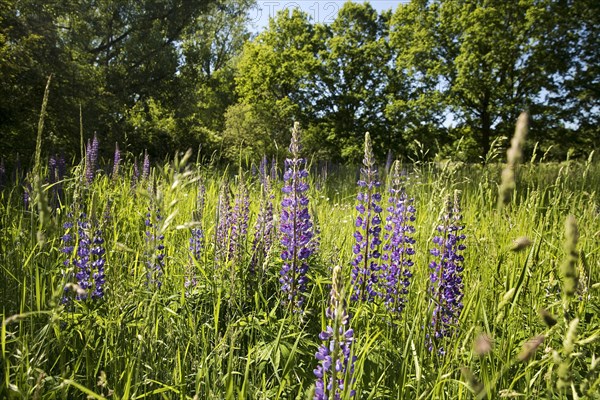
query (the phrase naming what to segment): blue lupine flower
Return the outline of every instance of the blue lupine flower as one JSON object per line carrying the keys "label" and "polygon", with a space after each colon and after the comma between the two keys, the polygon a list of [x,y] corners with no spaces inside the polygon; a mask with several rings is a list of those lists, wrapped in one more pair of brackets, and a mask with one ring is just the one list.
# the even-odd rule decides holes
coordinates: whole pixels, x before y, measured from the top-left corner
{"label": "blue lupine flower", "polygon": [[345,299],[343,287],[343,279],[340,266],[336,266],[333,271],[332,287],[330,294],[330,304],[326,311],[328,323],[326,330],[320,333],[319,338],[324,342],[319,348],[315,356],[319,363],[314,372],[317,379],[314,396],[314,400],[341,399],[344,393],[354,397],[355,392],[351,387],[354,382],[353,376],[356,357],[352,355],[351,348],[354,338],[354,332],[349,326],[349,317],[346,310]]}
{"label": "blue lupine flower", "polygon": [[230,232],[232,221],[232,212],[229,195],[229,187],[226,178],[222,184],[218,199],[217,214],[217,225],[215,237],[215,266],[226,261],[229,255],[229,248]]}
{"label": "blue lupine flower", "polygon": [[281,242],[283,249],[281,255],[283,265],[280,274],[280,282],[282,286],[282,290],[287,296],[287,302],[299,313],[304,300],[304,294],[306,290],[308,265],[307,261],[311,254],[311,241],[313,237],[312,225],[308,208],[309,200],[305,193],[310,188],[306,180],[308,173],[305,168],[305,160],[299,157],[300,148],[299,139],[300,130],[299,123],[295,122],[292,132],[292,137],[289,150],[293,157],[285,160],[283,196],[280,223]]}
{"label": "blue lupine flower", "polygon": [[388,212],[386,219],[383,253],[382,258],[384,262],[386,291],[385,302],[391,312],[400,315],[404,308],[412,274],[411,269],[413,262],[411,258],[414,254],[413,246],[415,241],[412,236],[416,231],[412,224],[415,219],[415,210],[412,198],[408,198],[404,186],[404,181],[400,168],[400,163],[396,161],[392,175]]}
{"label": "blue lupine flower", "polygon": [[[74,274],[78,288],[75,297],[77,300],[96,299],[103,297],[104,293],[105,277],[104,266],[105,268],[105,260],[104,256],[105,252],[101,229],[96,228],[90,240],[91,225],[85,213],[81,213],[76,225],[70,219],[72,215],[70,212],[67,217],[70,218],[62,225],[66,232],[62,237],[63,246],[61,252],[65,255],[65,259],[63,263],[66,267],[73,266],[74,270]],[[64,303],[69,302],[66,293],[62,301]],[[75,234],[72,230],[75,225],[77,229]]]}
{"label": "blue lupine flower", "polygon": [[381,238],[381,215],[382,209],[380,205],[381,195],[378,191],[380,185],[375,167],[370,135],[365,133],[365,153],[361,170],[361,179],[357,182],[362,191],[357,194],[358,205],[355,207],[359,214],[356,219],[355,224],[357,229],[354,234],[356,244],[353,247],[354,258],[352,262],[352,282],[354,289],[351,299],[355,301],[371,301],[379,295],[377,288],[380,276],[380,266],[379,262]]}
{"label": "blue lupine flower", "polygon": [[118,144],[117,142],[115,145],[115,150],[113,164],[112,177],[113,179],[117,179],[119,172],[121,157],[121,155]]}
{"label": "blue lupine flower", "polygon": [[99,142],[95,133],[91,144],[88,138],[86,149],[85,177],[87,184],[91,184],[94,180],[97,164],[98,153],[99,147]]}
{"label": "blue lupine flower", "polygon": [[148,154],[147,151],[145,151],[142,169],[142,172],[141,179],[144,180],[148,179],[150,174],[150,159]]}
{"label": "blue lupine flower", "polygon": [[244,249],[244,242],[247,236],[248,231],[249,209],[249,198],[247,190],[240,174],[240,181],[237,194],[234,201],[234,206],[231,215],[229,250],[229,260],[239,260]]}
{"label": "blue lupine flower", "polygon": [[251,275],[256,275],[258,264],[262,265],[263,261],[272,248],[274,232],[273,203],[273,196],[270,185],[270,177],[267,168],[268,160],[264,156],[259,168],[261,187],[261,199],[259,212],[256,221],[254,231],[254,239],[252,245],[252,254],[250,262],[249,271]]}
{"label": "blue lupine flower", "polygon": [[[432,302],[434,306],[431,325],[433,329],[433,338],[437,340],[452,336],[457,326],[462,308],[463,289],[462,274],[464,257],[459,253],[466,248],[462,242],[466,236],[460,233],[464,227],[458,224],[461,218],[458,190],[454,196],[454,202],[447,198],[446,214],[442,218],[442,223],[437,227],[438,235],[434,237],[433,241],[436,247],[430,251],[434,257],[440,259],[431,262],[429,267],[433,270],[430,276]],[[444,353],[443,347],[438,347],[439,352]],[[433,349],[433,340],[430,345]]]}

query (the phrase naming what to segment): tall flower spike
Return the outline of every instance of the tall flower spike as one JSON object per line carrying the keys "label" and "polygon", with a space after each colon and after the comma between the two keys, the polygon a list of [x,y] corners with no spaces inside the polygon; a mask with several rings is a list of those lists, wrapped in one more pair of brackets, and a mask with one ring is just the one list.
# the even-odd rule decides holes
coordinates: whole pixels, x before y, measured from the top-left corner
{"label": "tall flower spike", "polygon": [[415,242],[413,237],[415,230],[413,224],[416,210],[413,205],[413,199],[407,196],[404,186],[404,179],[400,167],[400,162],[396,161],[393,167],[388,210],[389,214],[386,218],[385,233],[384,237],[385,243],[383,250],[382,260],[384,260],[386,293],[385,302],[391,312],[399,316],[403,311],[412,273],[413,262],[411,258],[414,254],[413,246]]}
{"label": "tall flower spike", "polygon": [[115,149],[113,165],[112,176],[113,179],[117,179],[119,174],[120,163],[121,159],[121,154],[118,145],[118,143],[115,144]]}
{"label": "tall flower spike", "polygon": [[226,261],[229,253],[229,243],[232,218],[232,213],[229,195],[229,188],[227,180],[225,178],[222,184],[218,199],[217,214],[217,226],[215,232],[215,266],[219,266],[220,263]]}
{"label": "tall flower spike", "polygon": [[355,242],[353,248],[354,258],[352,262],[352,283],[354,290],[351,299],[355,301],[373,301],[379,294],[377,288],[380,276],[380,255],[381,216],[382,209],[379,203],[381,199],[381,195],[378,191],[380,184],[375,166],[370,135],[366,132],[365,137],[363,167],[361,171],[361,178],[357,183],[360,188],[357,196],[358,204],[355,208],[358,212],[355,223],[357,229],[354,234]]}
{"label": "tall flower spike", "polygon": [[[430,262],[430,267],[433,271],[430,276],[432,302],[434,306],[431,325],[433,329],[435,340],[452,336],[458,324],[460,314],[462,310],[463,287],[462,276],[464,257],[460,254],[465,248],[464,241],[465,235],[459,232],[465,227],[459,225],[461,218],[459,192],[455,191],[453,203],[449,197],[447,201],[446,212],[442,219],[442,223],[437,227],[438,235],[434,237],[433,242],[437,247],[431,250],[431,254],[440,260]],[[439,353],[444,354],[444,347],[438,347]],[[433,341],[430,345],[433,349]]]}
{"label": "tall flower spike", "polygon": [[150,174],[150,159],[148,154],[145,150],[144,156],[141,179],[144,180],[148,179]]}
{"label": "tall flower spike", "polygon": [[98,156],[99,144],[96,133],[94,135],[92,142],[88,141],[86,149],[86,156],[85,173],[86,183],[91,184],[94,179],[97,166],[97,160]]}
{"label": "tall flower spike", "polygon": [[[202,227],[200,225],[191,229],[191,235],[189,240],[190,260],[189,266],[186,272],[185,287],[196,286],[196,277],[194,272],[194,262],[198,262],[201,256],[204,234]],[[206,188],[204,184],[200,183],[198,186],[196,208],[193,217],[196,222],[200,224],[202,220],[205,200],[205,196]]]}
{"label": "tall flower spike", "polygon": [[312,253],[310,243],[313,237],[312,224],[308,208],[309,201],[306,195],[309,186],[306,180],[308,173],[305,168],[305,160],[299,156],[300,150],[300,144],[299,140],[300,130],[299,122],[296,122],[292,130],[292,137],[289,149],[292,157],[285,160],[285,165],[282,207],[280,222],[281,242],[283,249],[281,255],[283,265],[280,274],[280,282],[282,286],[282,290],[287,296],[287,303],[291,305],[296,312],[300,312],[304,299],[304,294],[306,290],[308,265],[308,259]]}
{"label": "tall flower spike", "polygon": [[324,342],[319,348],[315,356],[319,363],[313,374],[317,377],[314,399],[319,400],[337,399],[346,398],[347,395],[354,396],[355,392],[352,388],[354,381],[353,374],[356,357],[352,355],[351,348],[354,338],[354,332],[349,326],[349,317],[346,309],[341,266],[336,266],[333,271],[332,287],[330,293],[330,305],[326,311],[328,325],[325,331],[320,333],[319,338]]}
{"label": "tall flower spike", "polygon": [[[102,237],[102,230],[98,227],[93,230],[93,236],[91,233],[93,229],[85,213],[81,213],[76,225],[77,229],[75,234],[73,230],[74,225],[69,216],[69,220],[63,225],[65,232],[62,238],[64,246],[61,251],[65,254],[66,258],[63,264],[66,266],[72,265],[75,270],[74,272],[78,287],[75,298],[78,300],[84,300],[88,298],[95,299],[103,297],[104,293],[105,275],[104,270],[105,264],[104,251],[104,241]],[[67,302],[69,297],[63,297],[63,303]],[[65,290],[70,287],[66,285]]]}
{"label": "tall flower spike", "polygon": [[268,162],[265,155],[259,169],[261,181],[261,198],[260,207],[254,230],[254,237],[252,245],[252,253],[249,271],[252,276],[256,275],[257,271],[257,267],[263,263],[267,255],[270,251],[273,243],[274,224],[273,211],[273,195],[271,191],[269,174],[267,170],[267,166]]}
{"label": "tall flower spike", "polygon": [[229,251],[230,259],[235,260],[239,260],[244,247],[248,231],[249,209],[249,198],[247,189],[243,180],[242,174],[240,174],[240,180],[237,194],[235,198],[232,214],[231,234],[230,235]]}

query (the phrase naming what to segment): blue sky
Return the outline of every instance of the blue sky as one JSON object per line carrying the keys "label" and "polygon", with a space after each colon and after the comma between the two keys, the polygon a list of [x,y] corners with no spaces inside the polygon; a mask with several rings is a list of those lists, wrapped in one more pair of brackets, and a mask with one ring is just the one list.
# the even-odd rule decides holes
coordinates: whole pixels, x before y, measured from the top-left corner
{"label": "blue sky", "polygon": [[[252,30],[258,31],[265,27],[268,23],[269,17],[272,17],[278,11],[288,8],[299,8],[312,16],[315,21],[320,22],[331,22],[335,19],[337,12],[347,0],[257,0],[257,6],[250,13],[250,18],[253,26]],[[390,9],[395,9],[399,4],[409,2],[409,0],[374,0],[369,3],[379,11]]]}

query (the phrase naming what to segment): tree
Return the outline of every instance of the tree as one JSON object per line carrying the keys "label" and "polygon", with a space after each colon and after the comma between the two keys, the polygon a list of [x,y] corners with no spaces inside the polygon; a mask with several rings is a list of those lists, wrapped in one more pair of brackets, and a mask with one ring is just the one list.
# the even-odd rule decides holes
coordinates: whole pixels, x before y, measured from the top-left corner
{"label": "tree", "polygon": [[[566,45],[555,31],[554,23],[556,19],[553,1],[547,0],[525,0],[517,2],[507,2],[499,0],[481,0],[474,2],[463,0],[441,0],[428,2],[419,0],[406,7],[414,7],[416,11],[428,16],[424,18],[428,23],[412,25],[415,32],[413,37],[430,38],[423,43],[411,42],[407,51],[411,56],[408,60],[422,73],[412,76],[426,87],[442,101],[441,108],[447,108],[459,122],[471,128],[481,156],[484,160],[493,139],[500,135],[508,136],[519,112],[527,107],[540,107],[544,106],[543,93],[555,90],[559,83],[559,78],[568,68],[565,55],[561,50]],[[397,21],[401,21],[405,8],[399,7]],[[434,84],[438,89],[431,89]]]}
{"label": "tree", "polygon": [[336,18],[330,26],[320,26],[320,40],[325,44],[319,53],[320,63],[319,77],[316,81],[318,87],[314,95],[315,113],[318,122],[315,128],[307,132],[307,136],[315,143],[312,147],[327,151],[329,159],[357,162],[362,158],[362,141],[366,132],[370,132],[373,141],[375,153],[382,159],[389,148],[393,147],[398,141],[390,127],[386,112],[389,101],[389,81],[391,54],[388,45],[388,22],[391,16],[390,11],[379,15],[369,3],[360,4],[348,2],[339,10]]}
{"label": "tree", "polygon": [[[245,44],[237,66],[236,80],[239,103],[245,104],[236,108],[248,112],[268,126],[264,128],[270,137],[263,142],[268,143],[265,149],[277,149],[283,154],[290,135],[289,127],[297,120],[306,127],[315,111],[312,103],[315,90],[314,79],[317,75],[319,65],[317,58],[319,47],[316,37],[315,26],[310,23],[308,15],[295,9],[291,11],[284,10],[278,13],[276,17],[270,20],[268,28],[257,36],[254,40]],[[234,130],[244,137],[249,138],[253,137],[254,133],[235,127],[234,121],[226,121],[227,129],[230,133]],[[233,117],[237,112],[227,113]]]}

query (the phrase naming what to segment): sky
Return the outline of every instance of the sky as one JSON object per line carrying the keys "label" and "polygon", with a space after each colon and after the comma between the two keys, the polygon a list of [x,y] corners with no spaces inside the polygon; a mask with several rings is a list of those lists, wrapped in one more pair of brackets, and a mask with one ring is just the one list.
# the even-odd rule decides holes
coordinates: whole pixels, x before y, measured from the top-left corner
{"label": "sky", "polygon": [[[315,22],[327,23],[332,22],[335,18],[338,11],[347,0],[258,0],[257,5],[254,9],[250,11],[250,18],[253,31],[259,31],[268,25],[269,17],[273,16],[279,11],[288,8],[298,8],[309,14]],[[400,3],[408,3],[410,0],[373,0],[369,2],[376,10],[381,11],[391,9],[395,9]]]}

